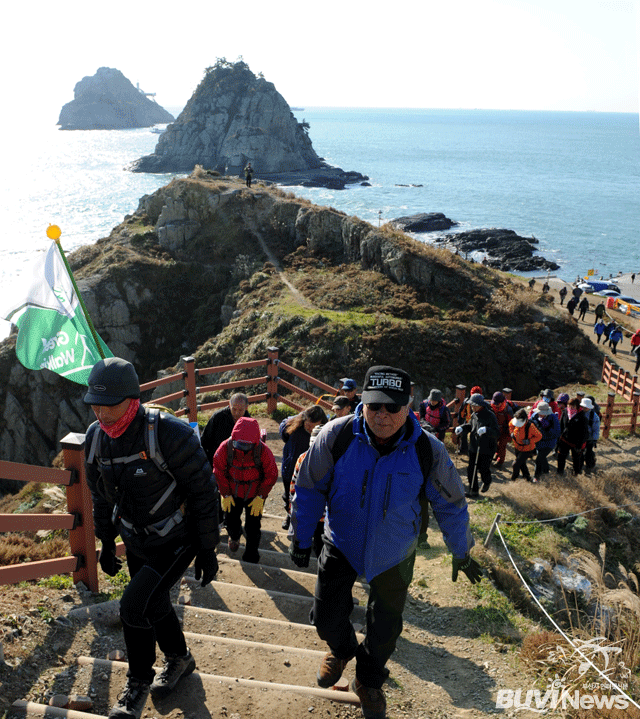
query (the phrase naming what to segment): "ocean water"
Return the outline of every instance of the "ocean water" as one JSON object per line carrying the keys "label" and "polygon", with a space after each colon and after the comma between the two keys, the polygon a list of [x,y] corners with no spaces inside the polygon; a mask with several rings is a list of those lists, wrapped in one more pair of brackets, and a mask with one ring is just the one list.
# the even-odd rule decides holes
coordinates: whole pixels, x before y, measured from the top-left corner
{"label": "ocean water", "polygon": [[[370,176],[371,187],[351,186],[342,192],[315,188],[291,188],[297,194],[377,224],[399,216],[423,212],[441,212],[461,224],[458,229],[502,227],[539,239],[538,252],[561,265],[556,275],[571,281],[591,268],[604,275],[640,271],[640,140],[637,115],[627,114],[390,109],[307,108],[293,112],[299,120],[306,119],[315,151],[331,164]],[[11,137],[3,139],[3,174],[0,191],[5,212],[0,243],[0,307],[4,307],[37,253],[47,249],[46,227],[51,223],[62,227],[62,245],[67,252],[108,235],[111,229],[137,208],[139,198],[166,184],[174,175],[133,174],[124,169],[130,162],[153,151],[159,137],[148,130],[60,132],[56,127],[34,123],[15,128]],[[8,334],[9,324],[0,320],[0,337]],[[417,235],[418,240],[431,241],[434,235]],[[181,108],[168,108],[176,117]]]}

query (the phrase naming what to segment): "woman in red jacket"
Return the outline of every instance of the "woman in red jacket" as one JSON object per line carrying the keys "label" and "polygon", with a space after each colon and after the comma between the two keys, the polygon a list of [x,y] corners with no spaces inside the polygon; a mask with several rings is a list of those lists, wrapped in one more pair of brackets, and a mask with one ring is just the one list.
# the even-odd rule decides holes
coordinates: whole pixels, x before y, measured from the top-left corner
{"label": "woman in red jacket", "polygon": [[260,439],[260,430],[257,420],[247,417],[241,417],[235,424],[231,437],[220,445],[215,453],[213,461],[213,470],[217,481],[229,537],[228,548],[232,553],[238,550],[240,537],[242,532],[242,513],[245,509],[245,519],[246,549],[242,556],[243,561],[257,563],[260,559],[258,549],[261,536],[261,519],[264,502],[277,479],[278,471],[273,453]]}

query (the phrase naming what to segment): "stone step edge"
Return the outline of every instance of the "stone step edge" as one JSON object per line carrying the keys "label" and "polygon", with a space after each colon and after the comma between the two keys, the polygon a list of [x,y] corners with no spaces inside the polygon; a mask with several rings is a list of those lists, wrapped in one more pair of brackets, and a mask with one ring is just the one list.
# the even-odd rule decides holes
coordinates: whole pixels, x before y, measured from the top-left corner
{"label": "stone step edge", "polygon": [[281,645],[251,641],[251,640],[236,639],[218,635],[206,634],[184,631],[185,638],[198,639],[206,643],[213,642],[221,644],[225,644],[254,649],[261,649],[286,652],[303,656],[322,657],[326,654],[326,651],[285,645]]}
{"label": "stone step edge", "polygon": [[58,717],[62,719],[108,719],[103,715],[98,715],[77,710],[73,710],[27,701],[19,700],[12,703],[11,708],[16,712],[22,713],[26,716],[33,715],[51,717]]}
{"label": "stone step edge", "polygon": [[[360,701],[359,697],[353,692],[295,685],[269,682],[196,672],[192,675],[203,680],[214,681],[225,684],[239,686],[254,689],[268,689],[301,694],[323,698],[329,700],[358,705]],[[80,666],[90,666],[108,669],[116,667],[127,669],[129,665],[125,662],[111,661],[104,659],[98,659],[81,655],[76,658],[76,663]]]}

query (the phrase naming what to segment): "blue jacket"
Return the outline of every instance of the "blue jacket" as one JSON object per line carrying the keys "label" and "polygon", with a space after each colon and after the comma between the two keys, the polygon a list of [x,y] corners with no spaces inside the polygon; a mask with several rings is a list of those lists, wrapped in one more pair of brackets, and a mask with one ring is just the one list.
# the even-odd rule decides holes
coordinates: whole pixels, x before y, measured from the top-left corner
{"label": "blue jacket", "polygon": [[600,434],[600,426],[601,422],[600,418],[595,410],[590,410],[586,415],[587,419],[588,431],[588,436],[587,441],[598,441]]}
{"label": "blue jacket", "polygon": [[550,448],[554,448],[561,433],[560,421],[557,415],[553,412],[546,416],[541,416],[535,410],[531,418],[542,434],[542,439],[537,442],[536,447],[540,449]]}
{"label": "blue jacket", "polygon": [[[474,544],[469,527],[469,517],[462,482],[443,444],[432,435],[428,434],[433,454],[432,469],[425,484],[415,446],[422,430],[414,414],[409,412],[404,434],[389,453],[381,456],[372,445],[359,404],[353,422],[354,439],[334,466],[331,449],[341,428],[350,419],[346,417],[331,421],[323,428],[303,460],[296,484],[296,491],[292,506],[292,523],[295,538],[301,548],[310,548],[314,531],[326,507],[330,540],[345,556],[353,568],[369,581],[381,573],[397,565],[415,550],[421,524],[420,496],[423,485],[446,544],[455,557],[463,558]],[[444,488],[445,498],[436,485]]]}

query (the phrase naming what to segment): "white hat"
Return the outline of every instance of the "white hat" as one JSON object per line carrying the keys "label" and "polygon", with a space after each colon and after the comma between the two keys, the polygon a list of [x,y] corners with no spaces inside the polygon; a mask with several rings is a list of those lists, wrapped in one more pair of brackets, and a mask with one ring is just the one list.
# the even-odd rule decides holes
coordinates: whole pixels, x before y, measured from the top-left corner
{"label": "white hat", "polygon": [[537,413],[543,416],[549,416],[552,412],[550,405],[546,402],[540,402],[536,408]]}
{"label": "white hat", "polygon": [[586,408],[590,410],[593,409],[593,401],[586,397],[583,397],[580,402],[580,406]]}

